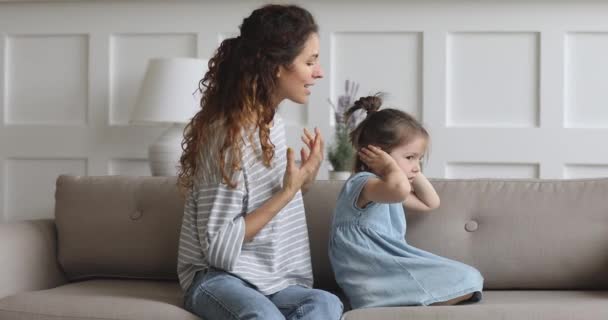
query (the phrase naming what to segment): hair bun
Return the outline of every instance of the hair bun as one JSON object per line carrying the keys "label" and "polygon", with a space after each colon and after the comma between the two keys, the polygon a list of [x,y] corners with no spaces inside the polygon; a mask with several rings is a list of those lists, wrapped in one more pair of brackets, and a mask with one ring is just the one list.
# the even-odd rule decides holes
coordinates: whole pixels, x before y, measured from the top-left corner
{"label": "hair bun", "polygon": [[362,109],[366,110],[368,116],[369,115],[378,111],[382,105],[382,101],[381,94],[376,94],[376,95],[364,97],[359,98],[354,104],[354,106],[358,109]]}

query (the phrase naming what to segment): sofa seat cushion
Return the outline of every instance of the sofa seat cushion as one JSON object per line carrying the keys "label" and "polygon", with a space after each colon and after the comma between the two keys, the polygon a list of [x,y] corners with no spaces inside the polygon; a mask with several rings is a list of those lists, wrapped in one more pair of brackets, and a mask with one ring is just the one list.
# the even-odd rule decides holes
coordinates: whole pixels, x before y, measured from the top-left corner
{"label": "sofa seat cushion", "polygon": [[490,319],[513,320],[540,319],[562,320],[577,320],[581,319],[590,320],[600,320],[608,319],[608,291],[485,291],[482,302],[452,306],[374,308],[353,310],[346,313],[343,320],[361,320],[365,319],[384,320],[406,320],[410,319],[423,320],[449,319],[454,320],[485,320]]}
{"label": "sofa seat cushion", "polygon": [[173,281],[117,280],[91,280],[80,282],[70,283],[53,289],[20,293],[0,300],[0,319],[7,320],[17,319],[21,320],[30,319],[43,320],[74,319],[160,319],[183,319],[196,320],[200,319],[182,308],[183,295],[178,283]]}

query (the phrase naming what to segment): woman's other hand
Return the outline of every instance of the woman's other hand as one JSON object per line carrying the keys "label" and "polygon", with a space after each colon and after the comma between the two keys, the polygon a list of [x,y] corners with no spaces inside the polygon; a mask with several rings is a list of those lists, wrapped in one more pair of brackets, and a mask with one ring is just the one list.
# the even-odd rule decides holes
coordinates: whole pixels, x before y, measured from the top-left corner
{"label": "woman's other hand", "polygon": [[303,148],[300,153],[301,157],[301,161],[300,165],[295,163],[295,157],[291,148],[288,148],[287,153],[287,164],[283,182],[283,189],[288,192],[294,194],[301,189],[306,189],[315,179],[323,159],[323,140],[319,130],[316,128],[314,137],[309,131],[305,129],[302,139],[309,149],[308,151]]}

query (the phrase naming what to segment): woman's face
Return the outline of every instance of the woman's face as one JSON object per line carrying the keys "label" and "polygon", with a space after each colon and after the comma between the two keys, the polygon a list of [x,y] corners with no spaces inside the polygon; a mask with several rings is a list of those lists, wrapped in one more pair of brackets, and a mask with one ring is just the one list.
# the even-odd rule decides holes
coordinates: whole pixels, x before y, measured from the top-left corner
{"label": "woman's face", "polygon": [[316,80],[323,77],[323,71],[319,63],[319,38],[316,33],[312,33],[307,40],[302,51],[294,60],[290,68],[279,67],[279,71],[277,75],[278,80],[277,97],[279,103],[286,98],[300,104],[305,104],[308,100],[310,93],[310,87],[314,85]]}

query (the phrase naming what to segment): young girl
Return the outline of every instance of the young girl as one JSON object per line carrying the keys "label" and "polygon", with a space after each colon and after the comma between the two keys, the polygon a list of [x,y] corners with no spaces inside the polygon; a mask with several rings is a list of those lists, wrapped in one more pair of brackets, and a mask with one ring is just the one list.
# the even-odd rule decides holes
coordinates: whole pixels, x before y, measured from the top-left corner
{"label": "young girl", "polygon": [[201,81],[202,90],[201,109],[186,127],[178,182],[187,193],[179,244],[178,261],[178,276],[185,293],[184,302],[186,309],[205,319],[340,319],[343,306],[337,297],[327,292],[311,288],[313,281],[306,222],[301,192],[314,180],[322,160],[323,140],[317,129],[314,135],[305,130],[302,138],[309,150],[301,149],[301,165],[296,165],[292,149],[287,148],[283,121],[276,113],[279,103],[286,98],[302,105],[308,101],[309,89],[323,74],[318,61],[319,45],[317,26],[309,12],[297,6],[268,5],[256,10],[243,20],[238,37],[224,40],[209,63],[209,70]]}
{"label": "young girl", "polygon": [[351,132],[350,139],[358,152],[355,162],[355,174],[347,180],[339,196],[334,214],[329,246],[330,260],[338,283],[348,297],[353,308],[417,305],[452,304],[467,300],[476,301],[480,300],[483,280],[478,270],[464,264],[434,255],[411,246],[405,240],[406,225],[404,208],[425,211],[436,209],[441,201],[431,184],[420,171],[420,161],[425,153],[429,137],[427,132],[416,120],[406,113],[393,109],[378,110],[382,102],[378,95],[359,99],[348,112],[347,117],[360,108],[367,111],[367,117]]}

